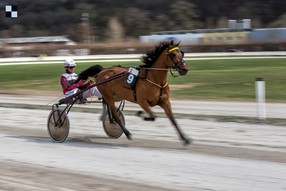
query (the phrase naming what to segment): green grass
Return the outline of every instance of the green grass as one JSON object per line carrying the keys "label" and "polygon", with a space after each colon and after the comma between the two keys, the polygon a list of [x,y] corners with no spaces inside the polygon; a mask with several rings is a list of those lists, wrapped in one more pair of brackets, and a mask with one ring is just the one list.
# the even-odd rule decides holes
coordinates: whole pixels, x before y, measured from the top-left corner
{"label": "green grass", "polygon": [[265,80],[266,86],[266,97],[267,101],[276,102],[286,102],[286,59],[263,59],[219,60],[205,60],[189,61],[190,71],[186,77],[182,77],[174,80],[170,78],[170,83],[190,83],[197,84],[193,87],[180,90],[175,90],[172,92],[176,98],[215,100],[226,100],[249,101],[255,101],[255,81],[256,77],[261,77]]}
{"label": "green grass", "polygon": [[[189,73],[185,76],[173,78],[170,74],[168,80],[170,84],[186,84],[186,86],[180,89],[176,88],[171,89],[172,98],[181,99],[206,100],[218,100],[241,101],[255,101],[255,81],[256,77],[263,77],[266,83],[266,100],[270,102],[286,102],[286,58],[268,59],[249,59],[219,60],[200,60],[186,61],[189,65],[190,69]],[[63,71],[63,66],[60,61],[58,64],[32,65],[0,66],[0,86],[1,90],[31,89],[42,90],[58,90],[61,88],[59,84],[59,78]],[[137,66],[142,63],[129,61],[131,62],[101,63],[105,68],[112,65]],[[94,64],[92,63],[78,63],[76,70],[77,73]]]}

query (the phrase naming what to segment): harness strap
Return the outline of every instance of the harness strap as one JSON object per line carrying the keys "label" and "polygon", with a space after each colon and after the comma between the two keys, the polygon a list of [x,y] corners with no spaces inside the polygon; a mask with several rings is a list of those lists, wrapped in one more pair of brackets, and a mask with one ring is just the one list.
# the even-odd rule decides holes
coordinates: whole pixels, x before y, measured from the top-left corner
{"label": "harness strap", "polygon": [[159,98],[157,104],[157,106],[160,102],[162,98],[162,94],[163,88],[160,88],[160,93]]}
{"label": "harness strap", "polygon": [[168,85],[168,82],[165,82],[167,83],[163,86],[159,85],[160,84],[155,83],[152,81],[148,79],[145,79],[145,80],[154,85],[158,87],[163,89],[164,88]]}
{"label": "harness strap", "polygon": [[157,103],[157,106],[159,104],[162,98],[162,94],[163,90],[168,84],[168,82],[166,82],[166,84],[162,86],[156,83],[155,83],[148,79],[145,79],[146,81],[160,88],[160,92],[159,99]]}
{"label": "harness strap", "polygon": [[[143,79],[152,84],[160,88],[160,92],[159,99],[157,103],[157,106],[159,104],[162,98],[162,94],[163,90],[168,84],[168,83],[167,81],[165,85],[163,85],[163,86],[156,83],[148,79],[147,78],[148,69],[145,74],[145,78],[143,78]],[[176,48],[173,49],[176,50]],[[173,51],[172,48],[171,50]]]}
{"label": "harness strap", "polygon": [[137,81],[133,87],[132,86],[133,94],[133,96],[136,103],[137,101],[137,96],[136,91],[136,87]]}

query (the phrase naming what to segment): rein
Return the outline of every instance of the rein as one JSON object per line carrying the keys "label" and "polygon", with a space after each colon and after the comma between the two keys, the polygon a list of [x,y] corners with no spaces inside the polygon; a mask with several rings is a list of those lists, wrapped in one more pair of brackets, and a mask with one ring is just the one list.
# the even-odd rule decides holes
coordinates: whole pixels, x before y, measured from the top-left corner
{"label": "rein", "polygon": [[151,68],[139,67],[140,69],[153,70],[159,70],[157,71],[161,70],[163,71],[166,70],[172,70],[169,68],[167,69],[163,68]]}
{"label": "rein", "polygon": [[138,67],[141,69],[151,70],[164,71],[169,71],[172,77],[178,77],[178,75],[176,75],[172,72],[173,70],[176,71],[175,69],[170,68],[166,69],[162,68],[150,68]]}

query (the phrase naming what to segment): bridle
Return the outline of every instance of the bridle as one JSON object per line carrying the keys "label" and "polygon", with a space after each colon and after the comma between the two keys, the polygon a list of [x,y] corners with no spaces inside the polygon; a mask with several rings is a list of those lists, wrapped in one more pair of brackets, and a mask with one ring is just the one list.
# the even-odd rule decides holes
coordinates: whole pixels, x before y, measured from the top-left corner
{"label": "bridle", "polygon": [[[177,47],[173,47],[175,48],[172,48],[168,50],[167,51],[168,58],[167,56],[168,59],[169,57],[174,67],[173,68],[179,72],[181,74],[185,74],[186,72],[185,68],[184,70],[182,66],[185,66],[186,64],[183,58],[184,56],[184,52],[178,50],[180,49]],[[179,61],[177,62],[175,62],[171,53],[174,51],[178,51],[177,52],[179,51],[181,54],[182,55]],[[171,74],[173,75],[172,72]]]}

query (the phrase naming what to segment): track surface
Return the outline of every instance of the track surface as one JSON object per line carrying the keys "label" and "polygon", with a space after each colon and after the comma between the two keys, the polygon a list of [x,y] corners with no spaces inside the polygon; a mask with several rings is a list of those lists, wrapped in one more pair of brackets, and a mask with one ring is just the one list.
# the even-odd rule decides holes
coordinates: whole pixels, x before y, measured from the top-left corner
{"label": "track surface", "polygon": [[[178,122],[186,134],[194,139],[194,143],[186,147],[182,145],[168,119],[162,117],[153,122],[146,122],[134,116],[126,116],[126,123],[133,136],[133,141],[127,140],[125,135],[115,140],[107,138],[99,121],[100,113],[85,113],[71,112],[69,116],[71,124],[70,134],[66,142],[59,144],[51,142],[46,131],[46,122],[49,111],[45,110],[34,110],[0,107],[1,116],[0,121],[0,143],[1,147],[0,160],[0,190],[92,190],[143,190],[223,190],[286,190],[286,127],[280,126],[194,120],[183,118],[177,118]],[[213,109],[211,104],[209,110]]]}

